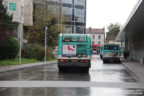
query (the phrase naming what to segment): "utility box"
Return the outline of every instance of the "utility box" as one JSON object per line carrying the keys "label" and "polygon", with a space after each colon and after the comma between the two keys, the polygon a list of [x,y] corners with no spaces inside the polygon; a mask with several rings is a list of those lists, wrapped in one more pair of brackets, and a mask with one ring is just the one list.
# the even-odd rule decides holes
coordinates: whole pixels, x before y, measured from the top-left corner
{"label": "utility box", "polygon": [[144,57],[140,59],[140,64],[144,64]]}

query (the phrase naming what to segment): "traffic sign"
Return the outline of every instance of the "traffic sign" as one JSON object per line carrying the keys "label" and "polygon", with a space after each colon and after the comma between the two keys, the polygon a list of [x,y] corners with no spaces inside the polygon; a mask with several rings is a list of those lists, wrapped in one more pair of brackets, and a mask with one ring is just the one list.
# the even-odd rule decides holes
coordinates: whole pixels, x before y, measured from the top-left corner
{"label": "traffic sign", "polygon": [[9,3],[9,10],[14,11],[16,11],[16,3]]}

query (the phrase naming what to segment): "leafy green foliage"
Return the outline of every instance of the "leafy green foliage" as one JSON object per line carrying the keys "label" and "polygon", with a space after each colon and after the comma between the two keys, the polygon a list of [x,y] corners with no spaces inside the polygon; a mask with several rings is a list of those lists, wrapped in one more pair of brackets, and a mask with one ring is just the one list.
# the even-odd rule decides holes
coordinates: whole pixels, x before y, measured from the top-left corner
{"label": "leafy green foliage", "polygon": [[47,12],[48,11],[44,8],[39,8],[41,9],[34,10],[34,16],[35,20],[32,27],[29,27],[28,31],[25,34],[25,36],[29,43],[33,43],[37,44],[44,45],[45,39],[45,26],[47,25],[48,28],[47,33],[47,46],[55,48],[53,47],[57,46],[58,37],[58,33],[59,34],[61,29],[60,28],[57,23],[58,23],[58,18],[60,17],[53,14],[53,13],[49,11]]}
{"label": "leafy green foliage", "polygon": [[19,50],[19,44],[17,40],[13,38],[9,38],[7,39],[0,44],[0,59],[12,59],[16,58]]}
{"label": "leafy green foliage", "polygon": [[12,16],[7,14],[7,8],[3,6],[2,1],[3,0],[0,0],[0,42],[1,42],[7,38],[11,37],[15,34],[13,33],[14,25],[12,21]]}
{"label": "leafy green foliage", "polygon": [[116,37],[117,36],[120,30],[120,24],[116,23],[114,24],[110,24],[108,27],[109,32],[106,34]]}
{"label": "leafy green foliage", "polygon": [[[44,57],[45,51],[44,47],[41,46],[37,44],[27,44],[23,46],[22,51],[22,57],[25,58],[31,59],[44,60]],[[47,57],[53,57],[51,54],[51,50],[53,49],[47,48]]]}
{"label": "leafy green foliage", "polygon": [[22,49],[22,57],[31,59],[34,58],[32,59],[42,60],[44,57],[44,48],[38,45],[34,44],[26,44],[28,45],[24,45]]}

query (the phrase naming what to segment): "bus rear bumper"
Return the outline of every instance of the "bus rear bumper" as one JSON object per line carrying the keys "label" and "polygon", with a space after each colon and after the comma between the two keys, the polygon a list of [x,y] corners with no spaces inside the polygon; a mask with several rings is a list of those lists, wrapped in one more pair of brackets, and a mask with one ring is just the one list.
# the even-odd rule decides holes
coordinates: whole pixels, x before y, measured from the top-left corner
{"label": "bus rear bumper", "polygon": [[120,60],[120,58],[107,58],[109,57],[105,58],[103,56],[103,60]]}
{"label": "bus rear bumper", "polygon": [[120,62],[120,58],[110,58],[106,57],[108,58],[102,58],[102,59],[104,62],[109,61]]}
{"label": "bus rear bumper", "polygon": [[[62,59],[59,59],[58,62],[58,67],[76,67],[89,68],[91,67],[91,61],[89,60],[67,60],[62,62]],[[74,63],[74,61],[75,61],[75,62]],[[76,61],[77,61],[77,62],[76,63]]]}

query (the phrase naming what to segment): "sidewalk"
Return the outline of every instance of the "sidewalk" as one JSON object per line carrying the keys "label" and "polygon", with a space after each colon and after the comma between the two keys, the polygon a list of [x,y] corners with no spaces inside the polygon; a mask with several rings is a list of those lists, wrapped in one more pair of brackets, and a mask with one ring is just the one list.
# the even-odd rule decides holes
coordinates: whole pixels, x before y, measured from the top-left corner
{"label": "sidewalk", "polygon": [[122,64],[129,69],[132,73],[136,75],[140,81],[140,82],[144,82],[144,65],[141,64],[137,62],[127,61],[123,61],[122,59]]}
{"label": "sidewalk", "polygon": [[5,66],[0,66],[0,73],[8,71],[16,70],[26,68],[37,66],[45,65],[49,64],[53,64],[57,63],[57,60],[53,61],[43,62],[34,63],[26,64],[19,65]]}

